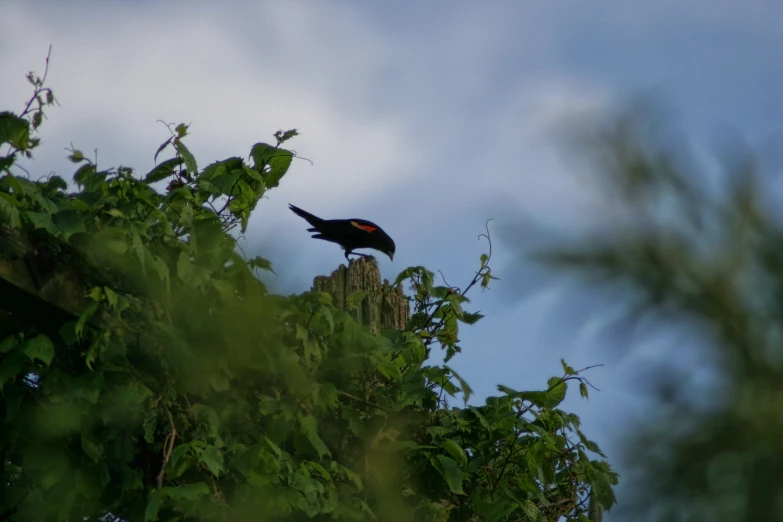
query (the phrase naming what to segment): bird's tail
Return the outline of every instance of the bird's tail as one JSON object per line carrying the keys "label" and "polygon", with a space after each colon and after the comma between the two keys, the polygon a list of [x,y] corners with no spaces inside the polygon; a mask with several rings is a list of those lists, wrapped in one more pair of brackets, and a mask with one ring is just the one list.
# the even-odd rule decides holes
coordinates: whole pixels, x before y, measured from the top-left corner
{"label": "bird's tail", "polygon": [[324,220],[297,207],[289,203],[289,209],[298,215],[303,218],[314,227],[318,228],[324,221]]}

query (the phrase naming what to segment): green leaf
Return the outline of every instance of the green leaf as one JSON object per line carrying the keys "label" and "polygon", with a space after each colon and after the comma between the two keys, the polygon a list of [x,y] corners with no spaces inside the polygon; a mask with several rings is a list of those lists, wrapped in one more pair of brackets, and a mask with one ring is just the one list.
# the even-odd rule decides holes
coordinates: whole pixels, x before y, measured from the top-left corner
{"label": "green leaf", "polygon": [[247,265],[251,268],[256,268],[274,273],[271,261],[259,256],[257,256],[247,261]]}
{"label": "green leaf", "polygon": [[54,192],[59,191],[63,191],[67,190],[68,186],[66,182],[61,177],[57,176],[51,176],[48,180],[46,184],[47,189]]}
{"label": "green leaf", "polygon": [[20,343],[19,339],[16,335],[12,335],[5,338],[0,342],[0,355],[4,354],[11,351],[18,347]]}
{"label": "green leaf", "polygon": [[225,176],[229,172],[236,166],[240,166],[243,165],[243,160],[237,157],[233,157],[225,160],[215,162],[207,166],[199,176],[199,181],[207,181],[211,182],[218,178]]}
{"label": "green leaf", "polygon": [[69,160],[74,163],[79,163],[85,159],[84,155],[82,151],[80,150],[73,150],[73,151],[68,157]]}
{"label": "green leaf", "polygon": [[151,396],[153,395],[152,391],[142,383],[137,381],[133,381],[120,388],[118,395],[118,401],[125,405],[137,405],[142,403]]}
{"label": "green leaf", "polygon": [[193,277],[193,267],[191,261],[189,257],[185,252],[181,252],[178,259],[177,266],[177,275],[182,281],[186,283],[190,283]]}
{"label": "green leaf", "polygon": [[85,363],[89,370],[93,370],[92,364],[96,361],[99,353],[104,344],[104,336],[95,336],[90,344],[88,351],[85,357]]}
{"label": "green leaf", "polygon": [[111,309],[116,309],[118,305],[119,299],[117,294],[109,287],[103,287],[103,290],[106,297],[108,303]]}
{"label": "green leaf", "polygon": [[592,492],[594,495],[597,502],[602,505],[604,509],[610,509],[616,502],[616,498],[611,484],[617,482],[605,472],[598,471],[592,479]]}
{"label": "green leaf", "polygon": [[172,142],[173,138],[174,137],[170,137],[160,145],[156,151],[155,155],[154,156],[153,161],[157,161],[157,158],[160,153]]}
{"label": "green leaf", "polygon": [[237,187],[238,187],[243,201],[242,204],[243,207],[251,206],[257,199],[256,195],[249,185],[243,180],[240,178],[237,182]]}
{"label": "green leaf", "polygon": [[160,492],[173,500],[181,502],[192,502],[196,500],[200,497],[209,495],[209,488],[206,483],[200,482],[196,483],[184,484],[176,487],[166,487],[161,489]]}
{"label": "green leaf", "polygon": [[446,369],[456,378],[459,383],[460,389],[462,390],[463,396],[464,405],[466,406],[469,399],[473,393],[472,389],[468,384],[456,371],[449,367],[445,366]]}
{"label": "green leaf", "polygon": [[544,407],[549,408],[555,408],[564,400],[567,390],[567,383],[562,379],[557,377],[553,377],[548,380],[549,389],[546,394],[546,398],[544,402]]}
{"label": "green leaf", "polygon": [[477,408],[473,407],[469,407],[468,410],[474,415],[475,415],[482,427],[487,430],[491,429],[490,425],[483,413]]}
{"label": "green leaf", "polygon": [[265,182],[264,181],[260,173],[254,169],[248,168],[250,167],[245,166],[243,170],[246,175],[255,181],[259,182],[263,184]]}
{"label": "green leaf", "polygon": [[462,446],[453,439],[448,438],[441,441],[441,447],[444,449],[457,461],[461,468],[465,468],[467,465],[467,456]]}
{"label": "green leaf", "polygon": [[159,164],[150,171],[144,178],[144,183],[151,184],[163,180],[175,173],[175,168],[184,162],[184,158],[172,158]]}
{"label": "green leaf", "polygon": [[265,179],[266,187],[273,188],[278,186],[281,179],[287,172],[292,162],[293,157],[293,153],[287,150],[278,149],[278,153],[271,157],[269,161],[270,171]]}
{"label": "green leaf", "polygon": [[38,360],[49,366],[55,354],[54,344],[52,342],[47,336],[41,334],[29,340],[25,341],[22,345],[22,349],[27,356],[32,360]]}
{"label": "green leaf", "polygon": [[0,180],[4,186],[7,185],[15,196],[20,197],[24,195],[26,191],[22,184],[20,179],[16,177],[9,173],[2,178]]}
{"label": "green leaf", "polygon": [[331,456],[331,452],[318,435],[317,430],[317,420],[311,415],[306,415],[299,419],[300,426],[304,433],[307,439],[318,453],[320,458],[322,458],[326,455]]}
{"label": "green leaf", "polygon": [[317,292],[317,297],[318,303],[331,306],[333,304],[333,300],[332,295],[326,292]]}
{"label": "green leaf", "polygon": [[83,330],[86,323],[94,314],[98,308],[98,302],[90,300],[78,320],[75,327],[75,331],[77,338],[81,339]]}
{"label": "green leaf", "polygon": [[325,320],[329,327],[329,335],[332,335],[334,333],[335,325],[333,314],[331,308],[325,305],[319,307],[318,311],[316,312],[315,317],[319,317]]}
{"label": "green leaf", "polygon": [[328,482],[332,482],[332,477],[325,468],[318,463],[313,461],[306,461],[305,464],[308,468],[311,468],[317,472]]}
{"label": "green leaf", "polygon": [[204,450],[199,453],[199,461],[206,466],[209,471],[217,478],[223,469],[223,455],[214,445],[207,445]]}
{"label": "green leaf", "polygon": [[103,445],[88,434],[82,434],[81,439],[81,447],[85,454],[94,462],[98,462],[104,454],[104,450]]}
{"label": "green leaf", "polygon": [[[519,507],[518,503],[506,500],[499,501],[481,502],[479,513],[483,522],[497,522],[505,519],[515,510]],[[524,519],[533,521],[538,519],[535,517]]]}
{"label": "green leaf", "polygon": [[168,468],[173,470],[177,469],[181,459],[187,456],[191,448],[192,445],[185,443],[175,446],[171,453],[170,458],[168,465]]}
{"label": "green leaf", "polygon": [[99,175],[96,170],[95,166],[88,162],[79,168],[74,175],[74,180],[79,186],[87,188],[89,190],[94,190],[100,187],[105,178],[105,175]]}
{"label": "green leaf", "polygon": [[522,510],[526,517],[530,520],[536,520],[539,518],[540,512],[538,508],[535,503],[528,499],[526,499],[520,506]]}
{"label": "green leaf", "polygon": [[503,385],[497,385],[498,390],[504,393],[511,398],[517,398],[517,399],[530,401],[534,405],[540,407],[544,407],[547,397],[547,392],[537,391],[517,391]]}
{"label": "green leaf", "polygon": [[0,191],[0,217],[11,227],[16,228],[21,225],[20,214],[18,207],[19,203],[14,197],[9,194]]}
{"label": "green leaf", "polygon": [[434,468],[439,472],[446,482],[451,492],[460,495],[465,495],[462,486],[462,482],[469,475],[461,471],[457,463],[454,459],[440,455],[435,455],[429,459]]}
{"label": "green leaf", "polygon": [[577,375],[578,372],[571,367],[566,363],[564,359],[561,358],[561,364],[566,375]]}
{"label": "green leaf", "polygon": [[156,413],[152,412],[145,417],[143,421],[143,429],[144,439],[148,444],[152,444],[154,442],[154,438],[155,432],[157,428],[157,418]]}
{"label": "green leaf", "polygon": [[198,172],[197,164],[194,156],[193,155],[180,139],[175,139],[174,144],[175,148],[183,159],[186,167],[191,176],[196,176]]}
{"label": "green leaf", "polygon": [[192,410],[195,417],[198,422],[206,426],[208,435],[212,437],[218,437],[220,422],[218,416],[214,409],[206,405],[197,403],[192,406]]}
{"label": "green leaf", "polygon": [[186,204],[182,207],[182,211],[178,222],[185,227],[188,228],[192,227],[194,217],[194,213],[193,208],[190,204]]}
{"label": "green leaf", "polygon": [[254,162],[254,169],[263,174],[265,183],[267,187],[272,188],[277,187],[281,178],[285,175],[293,159],[293,155],[290,151],[278,148],[265,143],[257,143],[251,149],[251,157]]}
{"label": "green leaf", "polygon": [[64,210],[53,215],[53,219],[60,231],[61,237],[66,240],[72,235],[78,233],[84,233],[86,230],[84,221],[81,215],[77,212],[73,210]]}
{"label": "green leaf", "polygon": [[369,292],[364,290],[359,290],[352,293],[347,297],[346,302],[346,306],[348,310],[353,310],[357,309],[359,305],[369,294]]}
{"label": "green leaf", "polygon": [[158,513],[161,503],[161,498],[159,492],[156,490],[151,490],[149,495],[149,499],[145,511],[144,518],[145,522],[152,522],[157,521],[158,517]]}
{"label": "green leaf", "polygon": [[78,339],[75,332],[75,321],[70,321],[63,324],[60,328],[58,332],[61,340],[65,343],[66,346],[70,347],[74,345],[78,342]]}
{"label": "green leaf", "polygon": [[273,442],[267,437],[264,436],[263,439],[270,448],[275,454],[278,458],[282,458],[283,457],[282,450]]}
{"label": "green leaf", "polygon": [[10,112],[0,112],[0,144],[7,143],[18,149],[23,150],[27,148],[29,135],[29,125],[27,121]]}
{"label": "green leaf", "polygon": [[420,336],[408,331],[409,332],[404,332],[405,346],[404,350],[402,351],[402,355],[409,364],[419,365],[426,359],[426,347]]}
{"label": "green leaf", "polygon": [[463,323],[470,325],[474,324],[484,317],[484,315],[479,313],[473,313],[463,312],[459,318]]}
{"label": "green leaf", "polygon": [[24,214],[27,219],[31,222],[35,229],[43,229],[50,234],[56,236],[59,234],[60,230],[54,223],[50,214],[43,212],[38,212],[26,211]]}
{"label": "green leaf", "polygon": [[493,279],[492,278],[489,271],[482,276],[481,285],[482,288],[487,288],[491,279]]}
{"label": "green leaf", "polygon": [[587,386],[585,382],[580,382],[579,391],[580,389],[580,396],[584,398],[588,398],[588,390]]}
{"label": "green leaf", "polygon": [[577,430],[577,434],[580,439],[581,443],[589,450],[599,455],[604,458],[607,456],[600,450],[598,444],[586,438],[584,434],[579,430]]}
{"label": "green leaf", "polygon": [[93,301],[99,302],[103,300],[104,298],[104,294],[103,289],[102,287],[98,287],[96,286],[91,289],[89,296]]}
{"label": "green leaf", "polygon": [[102,229],[92,235],[92,246],[95,250],[110,254],[119,255],[124,255],[129,249],[127,234],[121,229],[111,227]]}
{"label": "green leaf", "polygon": [[269,159],[278,149],[275,147],[265,143],[256,143],[251,149],[251,157],[254,162],[254,169],[260,172],[267,166]]}
{"label": "green leaf", "polygon": [[17,153],[13,152],[5,156],[0,156],[0,172],[6,171],[7,172],[14,163],[16,159],[16,154]]}
{"label": "green leaf", "polygon": [[296,136],[300,135],[296,129],[291,129],[284,132],[280,130],[275,133],[274,135],[278,142],[279,145],[291,139]]}
{"label": "green leaf", "polygon": [[153,268],[157,274],[160,280],[166,282],[168,292],[169,280],[169,270],[168,266],[162,258],[155,257],[153,261]]}
{"label": "green leaf", "polygon": [[0,391],[2,391],[5,383],[16,378],[22,371],[24,366],[28,359],[22,351],[18,350],[15,350],[10,353],[0,358]]}
{"label": "green leaf", "polygon": [[410,267],[399,273],[392,286],[396,286],[405,280],[417,276],[421,279],[421,283],[422,291],[428,292],[431,287],[434,279],[434,273],[427,270],[422,266],[417,266],[413,267]]}

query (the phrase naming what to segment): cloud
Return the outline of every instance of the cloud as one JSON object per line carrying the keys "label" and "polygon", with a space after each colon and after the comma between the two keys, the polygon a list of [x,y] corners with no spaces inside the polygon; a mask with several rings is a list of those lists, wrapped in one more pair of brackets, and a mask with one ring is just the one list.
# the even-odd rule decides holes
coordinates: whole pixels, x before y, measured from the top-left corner
{"label": "cloud", "polygon": [[[25,39],[24,52],[0,54],[0,66],[10,75],[17,70],[20,81],[1,89],[2,98],[23,100],[29,93],[21,77],[29,68],[42,69],[42,57],[50,41],[54,46],[49,81],[63,107],[51,110],[44,130],[46,163],[52,162],[71,141],[88,150],[98,146],[106,163],[151,168],[154,149],[168,136],[156,120],[192,122],[190,144],[202,164],[232,155],[246,155],[254,141],[269,141],[274,130],[297,127],[304,133],[292,145],[317,164],[319,174],[292,177],[289,183],[301,189],[310,184],[318,185],[318,196],[339,200],[344,185],[359,193],[384,182],[389,166],[396,161],[396,152],[411,148],[399,122],[373,118],[338,103],[340,92],[334,78],[340,78],[345,87],[353,66],[347,62],[367,66],[377,51],[370,42],[351,50],[347,45],[331,48],[329,52],[347,54],[343,61],[327,59],[329,46],[319,45],[318,20],[304,12],[286,13],[286,3],[264,10],[271,40],[250,45],[228,27],[211,19],[207,11],[188,10],[182,15],[169,9],[114,4],[91,7],[89,20],[80,19],[88,10],[77,7],[73,11],[41,13],[13,5],[2,21],[3,47]],[[285,37],[286,30],[293,30],[294,20],[305,26]],[[303,47],[320,51],[307,54]]]}
{"label": "cloud", "polygon": [[[441,22],[426,32],[405,32],[404,25],[384,24],[374,12],[335,5],[283,3],[259,5],[232,1],[220,10],[205,2],[183,11],[181,4],[70,3],[67,9],[53,2],[47,11],[34,11],[21,2],[12,4],[2,22],[3,48],[24,39],[28,42],[20,53],[0,53],[0,65],[6,71],[19,70],[19,82],[0,90],[3,99],[24,99],[28,92],[20,76],[30,68],[39,69],[48,42],[55,44],[49,80],[63,106],[51,111],[38,164],[45,171],[64,168],[63,149],[71,142],[86,150],[98,147],[103,163],[132,165],[143,171],[152,167],[152,153],[168,134],[155,120],[192,122],[189,145],[202,165],[231,155],[246,154],[254,141],[269,140],[276,129],[296,127],[303,133],[291,146],[316,164],[296,162],[280,193],[297,197],[302,206],[317,205],[326,215],[349,207],[358,212],[371,210],[366,201],[388,201],[376,210],[382,218],[394,213],[394,201],[406,200],[430,222],[437,217],[437,201],[468,201],[470,206],[486,206],[487,194],[509,196],[537,214],[551,202],[572,209],[571,200],[585,193],[565,177],[544,139],[554,119],[601,98],[600,88],[563,75],[544,77],[531,70],[531,77],[498,83],[497,70],[515,36],[511,29],[520,23],[539,44],[538,54],[553,49],[548,27],[535,27],[542,16],[507,17],[500,11],[472,7],[439,13]],[[417,217],[407,214],[401,222],[411,226]]]}
{"label": "cloud", "polygon": [[[26,69],[39,67],[48,42],[55,44],[49,80],[63,106],[50,111],[35,169],[71,172],[62,149],[72,143],[86,152],[97,147],[102,165],[132,165],[142,173],[152,167],[152,154],[168,133],[156,120],[193,122],[188,143],[201,165],[233,155],[246,155],[254,142],[271,139],[272,131],[296,126],[303,133],[290,146],[315,163],[295,162],[282,186],[271,193],[254,214],[248,234],[250,250],[266,252],[293,271],[330,270],[340,255],[324,257],[331,246],[307,240],[301,250],[291,249],[286,238],[302,232],[284,205],[290,201],[326,217],[366,216],[391,230],[400,245],[400,263],[438,262],[442,267],[457,261],[438,259],[442,252],[474,249],[473,242],[496,199],[542,216],[551,208],[575,209],[572,199],[584,197],[584,191],[567,179],[546,142],[552,123],[574,108],[589,106],[602,98],[600,88],[560,74],[498,80],[499,65],[514,37],[514,22],[500,12],[473,7],[440,13],[441,22],[427,31],[411,31],[406,24],[388,24],[374,12],[329,5],[229,3],[224,10],[203,3],[182,11],[177,5],[74,2],[67,9],[53,3],[50,10],[37,12],[15,3],[0,23],[5,46],[26,37],[28,42],[21,54],[0,53],[0,65],[6,71],[19,70],[20,81],[0,91],[3,99],[23,99],[28,94],[21,76]],[[534,33],[535,16],[523,21],[531,37],[547,32],[543,28]],[[543,48],[551,49],[552,37],[540,39]],[[466,271],[467,261],[453,267],[458,274]]]}

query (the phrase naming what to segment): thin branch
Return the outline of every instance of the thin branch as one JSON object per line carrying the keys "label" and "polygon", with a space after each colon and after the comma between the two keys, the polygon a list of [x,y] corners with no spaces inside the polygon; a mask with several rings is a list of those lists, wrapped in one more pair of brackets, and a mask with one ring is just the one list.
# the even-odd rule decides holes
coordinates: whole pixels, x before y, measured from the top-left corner
{"label": "thin branch", "polygon": [[[41,87],[45,83],[48,73],[52,45],[50,44],[47,55],[45,61],[45,69],[44,74],[39,83],[37,87]],[[26,105],[24,110],[19,117],[23,117],[28,114],[32,105],[37,99],[39,94],[44,91],[36,89],[33,95]]]}
{"label": "thin branch", "polygon": [[445,276],[441,270],[438,270],[443,280],[445,285],[447,286],[452,290],[460,291],[459,290],[458,288],[454,286],[449,284],[445,277]]}
{"label": "thin branch", "polygon": [[384,411],[388,413],[392,413],[392,411],[386,408],[371,402],[366,401],[351,394],[343,391],[339,391],[338,394],[345,396],[355,401],[374,408]]}
{"label": "thin branch", "polygon": [[170,431],[167,435],[164,441],[164,448],[163,459],[160,471],[157,477],[157,486],[159,490],[161,488],[165,472],[165,468],[169,461],[178,433],[175,426],[170,410],[166,407],[166,411],[170,424]]}

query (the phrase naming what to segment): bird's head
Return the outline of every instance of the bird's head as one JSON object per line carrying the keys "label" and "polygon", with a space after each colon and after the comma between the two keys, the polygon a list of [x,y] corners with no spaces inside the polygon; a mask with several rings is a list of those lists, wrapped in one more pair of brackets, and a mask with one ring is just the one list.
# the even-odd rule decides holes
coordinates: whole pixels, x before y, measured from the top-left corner
{"label": "bird's head", "polygon": [[380,232],[377,237],[377,245],[376,249],[385,254],[389,256],[392,261],[396,250],[395,244],[391,237],[380,229],[377,229],[376,233]]}
{"label": "bird's head", "polygon": [[385,241],[384,249],[381,251],[383,252],[389,256],[392,261],[396,250],[396,247],[394,242],[391,238],[387,236],[388,241],[386,243]]}

